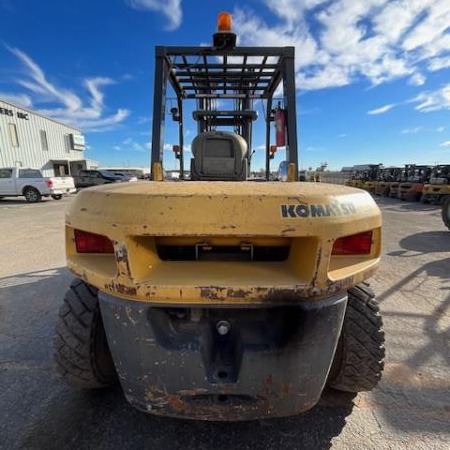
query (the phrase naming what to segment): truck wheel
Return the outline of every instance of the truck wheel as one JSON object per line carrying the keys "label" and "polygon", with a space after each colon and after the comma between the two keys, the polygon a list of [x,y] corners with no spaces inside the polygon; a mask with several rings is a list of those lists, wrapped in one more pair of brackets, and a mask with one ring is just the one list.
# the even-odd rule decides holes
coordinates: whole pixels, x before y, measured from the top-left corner
{"label": "truck wheel", "polygon": [[450,228],[450,195],[447,195],[444,199],[442,205],[442,219],[445,225],[449,230]]}
{"label": "truck wheel", "polygon": [[38,190],[32,187],[27,187],[29,188],[26,188],[23,194],[24,195],[27,202],[31,203],[35,203],[40,201],[42,197],[42,196]]}
{"label": "truck wheel", "polygon": [[113,384],[117,381],[117,376],[108,345],[101,315],[97,294],[98,290],[78,279],[75,279],[66,293],[63,304],[60,309],[54,342],[54,355],[58,371],[66,380],[77,387],[89,389],[106,387]]}
{"label": "truck wheel", "polygon": [[62,199],[62,194],[58,194],[56,195],[51,195],[51,196],[54,200],[58,200]]}
{"label": "truck wheel", "polygon": [[348,291],[348,301],[342,329],[337,348],[328,379],[328,385],[335,389],[354,393],[372,390],[380,380],[384,365],[383,359],[385,355],[384,340],[384,332],[382,326],[382,319],[379,311],[379,307],[373,292],[367,283],[361,283]]}

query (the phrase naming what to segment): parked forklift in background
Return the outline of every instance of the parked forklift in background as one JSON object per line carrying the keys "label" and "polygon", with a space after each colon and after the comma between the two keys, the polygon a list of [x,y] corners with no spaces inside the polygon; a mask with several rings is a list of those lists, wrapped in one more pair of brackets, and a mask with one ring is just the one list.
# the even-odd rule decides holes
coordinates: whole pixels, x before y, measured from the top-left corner
{"label": "parked forklift in background", "polygon": [[347,179],[345,180],[344,185],[350,187],[355,187],[355,181],[357,174],[357,172],[356,171],[352,171],[349,175]]}
{"label": "parked forklift in background", "polygon": [[424,185],[422,193],[421,200],[423,203],[442,204],[444,198],[450,195],[450,165],[438,165],[433,168],[430,177],[429,182]]}
{"label": "parked forklift in background", "polygon": [[400,186],[401,183],[406,182],[410,169],[411,165],[407,164],[406,164],[396,175],[394,179],[390,184],[389,189],[389,197],[392,198],[398,198]]}
{"label": "parked forklift in background", "polygon": [[416,201],[420,201],[425,183],[428,183],[432,171],[432,167],[427,165],[408,165],[404,167],[407,167],[406,172],[406,180],[399,185],[398,196],[400,200]]}
{"label": "parked forklift in background", "polygon": [[[362,190],[321,183],[299,182],[294,47],[236,47],[236,36],[231,30],[231,15],[221,12],[212,46],[184,47],[156,47],[151,162],[152,182],[116,183],[82,190],[70,205],[66,214],[65,239],[68,267],[76,276],[61,305],[55,340],[55,360],[62,376],[77,387],[89,389],[106,387],[119,382],[128,401],[142,411],[167,416],[205,420],[246,420],[298,414],[316,405],[325,386],[354,393],[373,389],[382,375],[384,352],[384,335],[378,305],[366,281],[376,270],[381,257],[381,213],[370,195]],[[271,130],[276,124],[275,145],[286,154],[287,182],[247,181],[252,153],[253,123],[259,118],[254,104],[264,104],[262,118],[265,134],[265,176],[268,181],[274,145]],[[180,164],[180,182],[163,180],[164,133],[166,114],[174,120],[179,140],[173,149]],[[197,125],[197,134],[192,142],[189,172],[184,167],[187,146],[184,142],[188,105],[195,107],[191,118]],[[175,103],[167,114],[167,97],[175,97]],[[275,99],[281,85],[284,98]]]}
{"label": "parked forklift in background", "polygon": [[363,183],[362,188],[372,194],[375,194],[376,182],[379,177],[380,172],[383,168],[383,164],[370,164],[368,170],[364,171],[362,175]]}
{"label": "parked forklift in background", "polygon": [[389,196],[391,183],[396,183],[400,174],[401,174],[402,168],[398,167],[387,167],[380,170],[378,175],[378,179],[375,183],[375,194],[383,196]]}

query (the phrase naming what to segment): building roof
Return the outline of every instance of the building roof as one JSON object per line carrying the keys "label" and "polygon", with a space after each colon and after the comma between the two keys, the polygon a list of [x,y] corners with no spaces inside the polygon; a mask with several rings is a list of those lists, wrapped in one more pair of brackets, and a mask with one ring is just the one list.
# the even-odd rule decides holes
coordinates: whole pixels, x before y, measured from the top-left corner
{"label": "building roof", "polygon": [[56,123],[76,130],[82,133],[81,129],[72,125],[62,122],[50,117],[44,115],[38,112],[22,106],[12,102],[3,98],[0,98],[0,102],[6,103],[7,104],[13,107],[26,111],[30,113],[41,117],[48,120],[52,121]]}

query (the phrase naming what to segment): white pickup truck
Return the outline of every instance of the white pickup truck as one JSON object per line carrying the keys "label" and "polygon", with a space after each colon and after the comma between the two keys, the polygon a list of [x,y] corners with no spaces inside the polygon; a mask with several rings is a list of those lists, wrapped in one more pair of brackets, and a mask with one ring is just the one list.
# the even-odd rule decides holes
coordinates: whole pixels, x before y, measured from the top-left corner
{"label": "white pickup truck", "polygon": [[64,194],[76,193],[73,177],[43,177],[42,173],[38,169],[24,168],[16,168],[0,168],[0,198],[8,196],[24,196],[27,202],[32,203],[39,202],[41,198],[50,196],[56,200],[60,200]]}

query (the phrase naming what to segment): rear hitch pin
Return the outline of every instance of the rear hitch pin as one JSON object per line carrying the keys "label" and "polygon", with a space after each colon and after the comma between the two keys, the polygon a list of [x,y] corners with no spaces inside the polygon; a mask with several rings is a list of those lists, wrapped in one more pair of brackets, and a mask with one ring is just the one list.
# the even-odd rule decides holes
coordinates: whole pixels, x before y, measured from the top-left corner
{"label": "rear hitch pin", "polygon": [[224,320],[222,320],[216,323],[216,329],[219,335],[223,336],[227,335],[230,331],[231,329],[231,325],[228,321]]}

